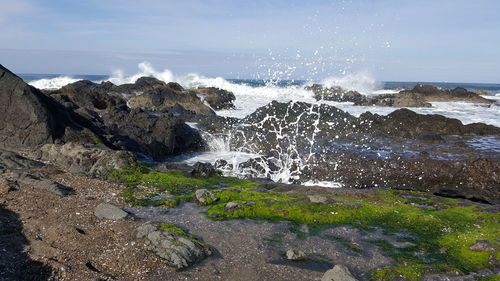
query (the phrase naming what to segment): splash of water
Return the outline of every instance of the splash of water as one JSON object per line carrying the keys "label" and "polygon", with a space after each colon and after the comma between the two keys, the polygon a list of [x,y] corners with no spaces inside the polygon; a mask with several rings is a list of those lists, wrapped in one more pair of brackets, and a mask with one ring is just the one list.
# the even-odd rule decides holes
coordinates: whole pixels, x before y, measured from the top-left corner
{"label": "splash of water", "polygon": [[323,80],[321,82],[324,86],[329,87],[334,87],[336,86],[348,90],[358,91],[359,93],[367,95],[373,93],[376,89],[380,87],[380,85],[375,79],[372,75],[367,72],[361,72],[357,73],[349,74],[341,77],[330,77]]}

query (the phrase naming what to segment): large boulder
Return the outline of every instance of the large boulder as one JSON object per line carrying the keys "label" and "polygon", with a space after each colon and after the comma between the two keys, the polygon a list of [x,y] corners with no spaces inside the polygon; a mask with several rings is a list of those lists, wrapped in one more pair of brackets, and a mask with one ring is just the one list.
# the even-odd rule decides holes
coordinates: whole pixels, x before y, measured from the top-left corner
{"label": "large boulder", "polygon": [[136,236],[145,240],[145,248],[153,252],[159,257],[166,261],[170,265],[178,269],[186,268],[196,263],[201,261],[212,253],[211,249],[206,245],[198,240],[195,236],[189,234],[180,228],[172,224],[166,223],[145,223],[138,228]]}
{"label": "large boulder", "polygon": [[113,135],[115,140],[112,144],[123,149],[142,153],[150,156],[156,160],[162,160],[167,156],[190,151],[200,150],[204,145],[199,132],[189,126],[179,119],[172,116],[164,115],[154,115],[139,109],[124,109],[120,108],[106,112],[102,116],[105,124],[109,131],[109,134]]}
{"label": "large boulder", "polygon": [[444,135],[496,135],[500,134],[500,128],[494,126],[481,123],[476,123],[464,125],[460,120],[446,117],[441,115],[434,114],[430,115],[416,113],[408,109],[398,109],[386,116],[382,116],[368,112],[364,113],[358,118],[359,124],[357,127],[361,132],[376,136],[385,136],[409,138],[413,139],[424,134],[432,133]]}
{"label": "large boulder", "polygon": [[130,152],[99,148],[86,146],[74,143],[67,143],[63,145],[55,144],[46,144],[32,154],[33,158],[49,162],[62,169],[78,175],[83,175],[93,177],[105,177],[111,172],[117,169],[122,169],[127,167],[136,162],[135,158]]}
{"label": "large boulder", "polygon": [[28,85],[20,78],[1,65],[0,66],[0,146],[4,148],[33,148],[45,143],[52,142],[57,138],[59,133],[57,119],[50,109],[50,103],[45,95],[35,88]]}
{"label": "large boulder", "polygon": [[235,99],[235,95],[231,92],[226,90],[213,87],[199,87],[197,90],[203,95],[204,101],[208,103],[214,110],[230,109],[234,108],[233,102]]}

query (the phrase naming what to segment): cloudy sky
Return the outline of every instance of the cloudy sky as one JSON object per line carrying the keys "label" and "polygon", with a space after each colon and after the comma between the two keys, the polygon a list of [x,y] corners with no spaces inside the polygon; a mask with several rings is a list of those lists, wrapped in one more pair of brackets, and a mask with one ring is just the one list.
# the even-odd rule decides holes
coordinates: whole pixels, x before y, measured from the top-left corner
{"label": "cloudy sky", "polygon": [[319,79],[346,73],[367,72],[379,80],[420,81],[500,82],[500,0],[422,0],[418,1],[402,0],[251,0],[186,0],[182,1],[160,0],[82,0],[78,1],[56,0],[0,0],[0,63],[18,73],[97,74],[109,74],[118,69],[130,74],[136,72],[138,63],[148,61],[157,69],[169,69],[178,74],[195,72],[208,76],[220,76],[228,78],[250,78],[276,76],[284,78],[306,78]]}

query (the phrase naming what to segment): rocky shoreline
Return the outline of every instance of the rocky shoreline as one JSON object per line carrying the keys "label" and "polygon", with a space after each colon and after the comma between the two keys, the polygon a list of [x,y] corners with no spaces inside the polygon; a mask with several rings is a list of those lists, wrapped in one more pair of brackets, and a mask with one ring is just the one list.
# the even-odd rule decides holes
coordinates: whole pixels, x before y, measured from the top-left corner
{"label": "rocky shoreline", "polygon": [[[149,77],[142,77],[132,84],[116,85],[109,82],[78,81],[56,90],[42,91],[30,86],[4,67],[0,66],[0,166],[0,252],[0,280],[362,280],[493,280],[498,277],[500,260],[497,232],[499,220],[500,156],[498,150],[479,148],[468,144],[479,138],[500,139],[500,128],[480,123],[464,125],[458,120],[436,115],[421,115],[404,108],[385,116],[368,113],[355,117],[332,106],[294,102],[285,103],[273,102],[243,119],[217,117],[217,110],[232,108],[235,97],[231,92],[215,88],[185,89],[177,83],[168,83]],[[487,103],[491,101],[463,89],[444,90],[421,85],[399,94],[368,98],[357,93],[315,85],[310,88],[319,99],[351,102],[361,105],[379,105],[401,107],[425,107],[430,101],[459,100]],[[232,167],[220,160],[215,167],[202,162],[192,167],[160,164],[168,157],[207,150],[208,144],[202,133],[225,136],[232,147],[262,155]],[[303,187],[304,181],[333,181],[342,183],[343,188]],[[217,169],[240,169],[249,179],[225,177]],[[293,184],[276,183],[269,180],[286,169]],[[186,121],[197,121],[199,130],[187,125]]]}

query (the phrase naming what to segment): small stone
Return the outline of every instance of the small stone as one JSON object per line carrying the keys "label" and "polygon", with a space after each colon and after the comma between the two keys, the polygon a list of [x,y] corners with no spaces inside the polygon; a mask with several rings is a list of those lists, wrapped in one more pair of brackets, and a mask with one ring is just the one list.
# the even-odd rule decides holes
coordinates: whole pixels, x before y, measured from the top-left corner
{"label": "small stone", "polygon": [[228,210],[233,210],[237,209],[241,207],[238,203],[234,202],[229,202],[225,205],[225,209]]}
{"label": "small stone", "polygon": [[309,228],[308,226],[304,224],[304,225],[301,226],[299,230],[300,232],[305,233],[309,233]]}
{"label": "small stone", "polygon": [[206,203],[210,201],[216,201],[217,199],[212,191],[210,191],[206,189],[198,189],[197,191],[196,189],[195,195],[198,202],[202,203]]}
{"label": "small stone", "polygon": [[335,265],[333,268],[325,272],[325,273],[321,279],[321,281],[357,281],[357,279],[353,277],[349,270],[346,266],[342,265]]}
{"label": "small stone", "polygon": [[470,250],[475,251],[491,252],[495,252],[496,250],[496,249],[489,241],[485,240],[479,239],[470,247],[469,248]]}
{"label": "small stone", "polygon": [[311,203],[313,203],[324,204],[328,202],[328,198],[324,196],[318,195],[308,195],[308,198]]}
{"label": "small stone", "polygon": [[128,216],[128,214],[120,208],[108,203],[101,203],[95,208],[94,212],[95,216],[101,219],[116,220],[120,220]]}
{"label": "small stone", "polygon": [[286,253],[286,257],[288,260],[297,261],[302,261],[306,259],[307,258],[305,253],[304,252],[299,250],[289,249]]}
{"label": "small stone", "polygon": [[191,172],[191,175],[195,177],[202,177],[204,178],[211,177],[217,173],[217,171],[213,165],[209,163],[206,163],[198,162],[194,164],[193,169]]}
{"label": "small stone", "polygon": [[4,178],[0,178],[0,194],[5,194],[12,191],[16,190],[17,185],[16,183]]}

